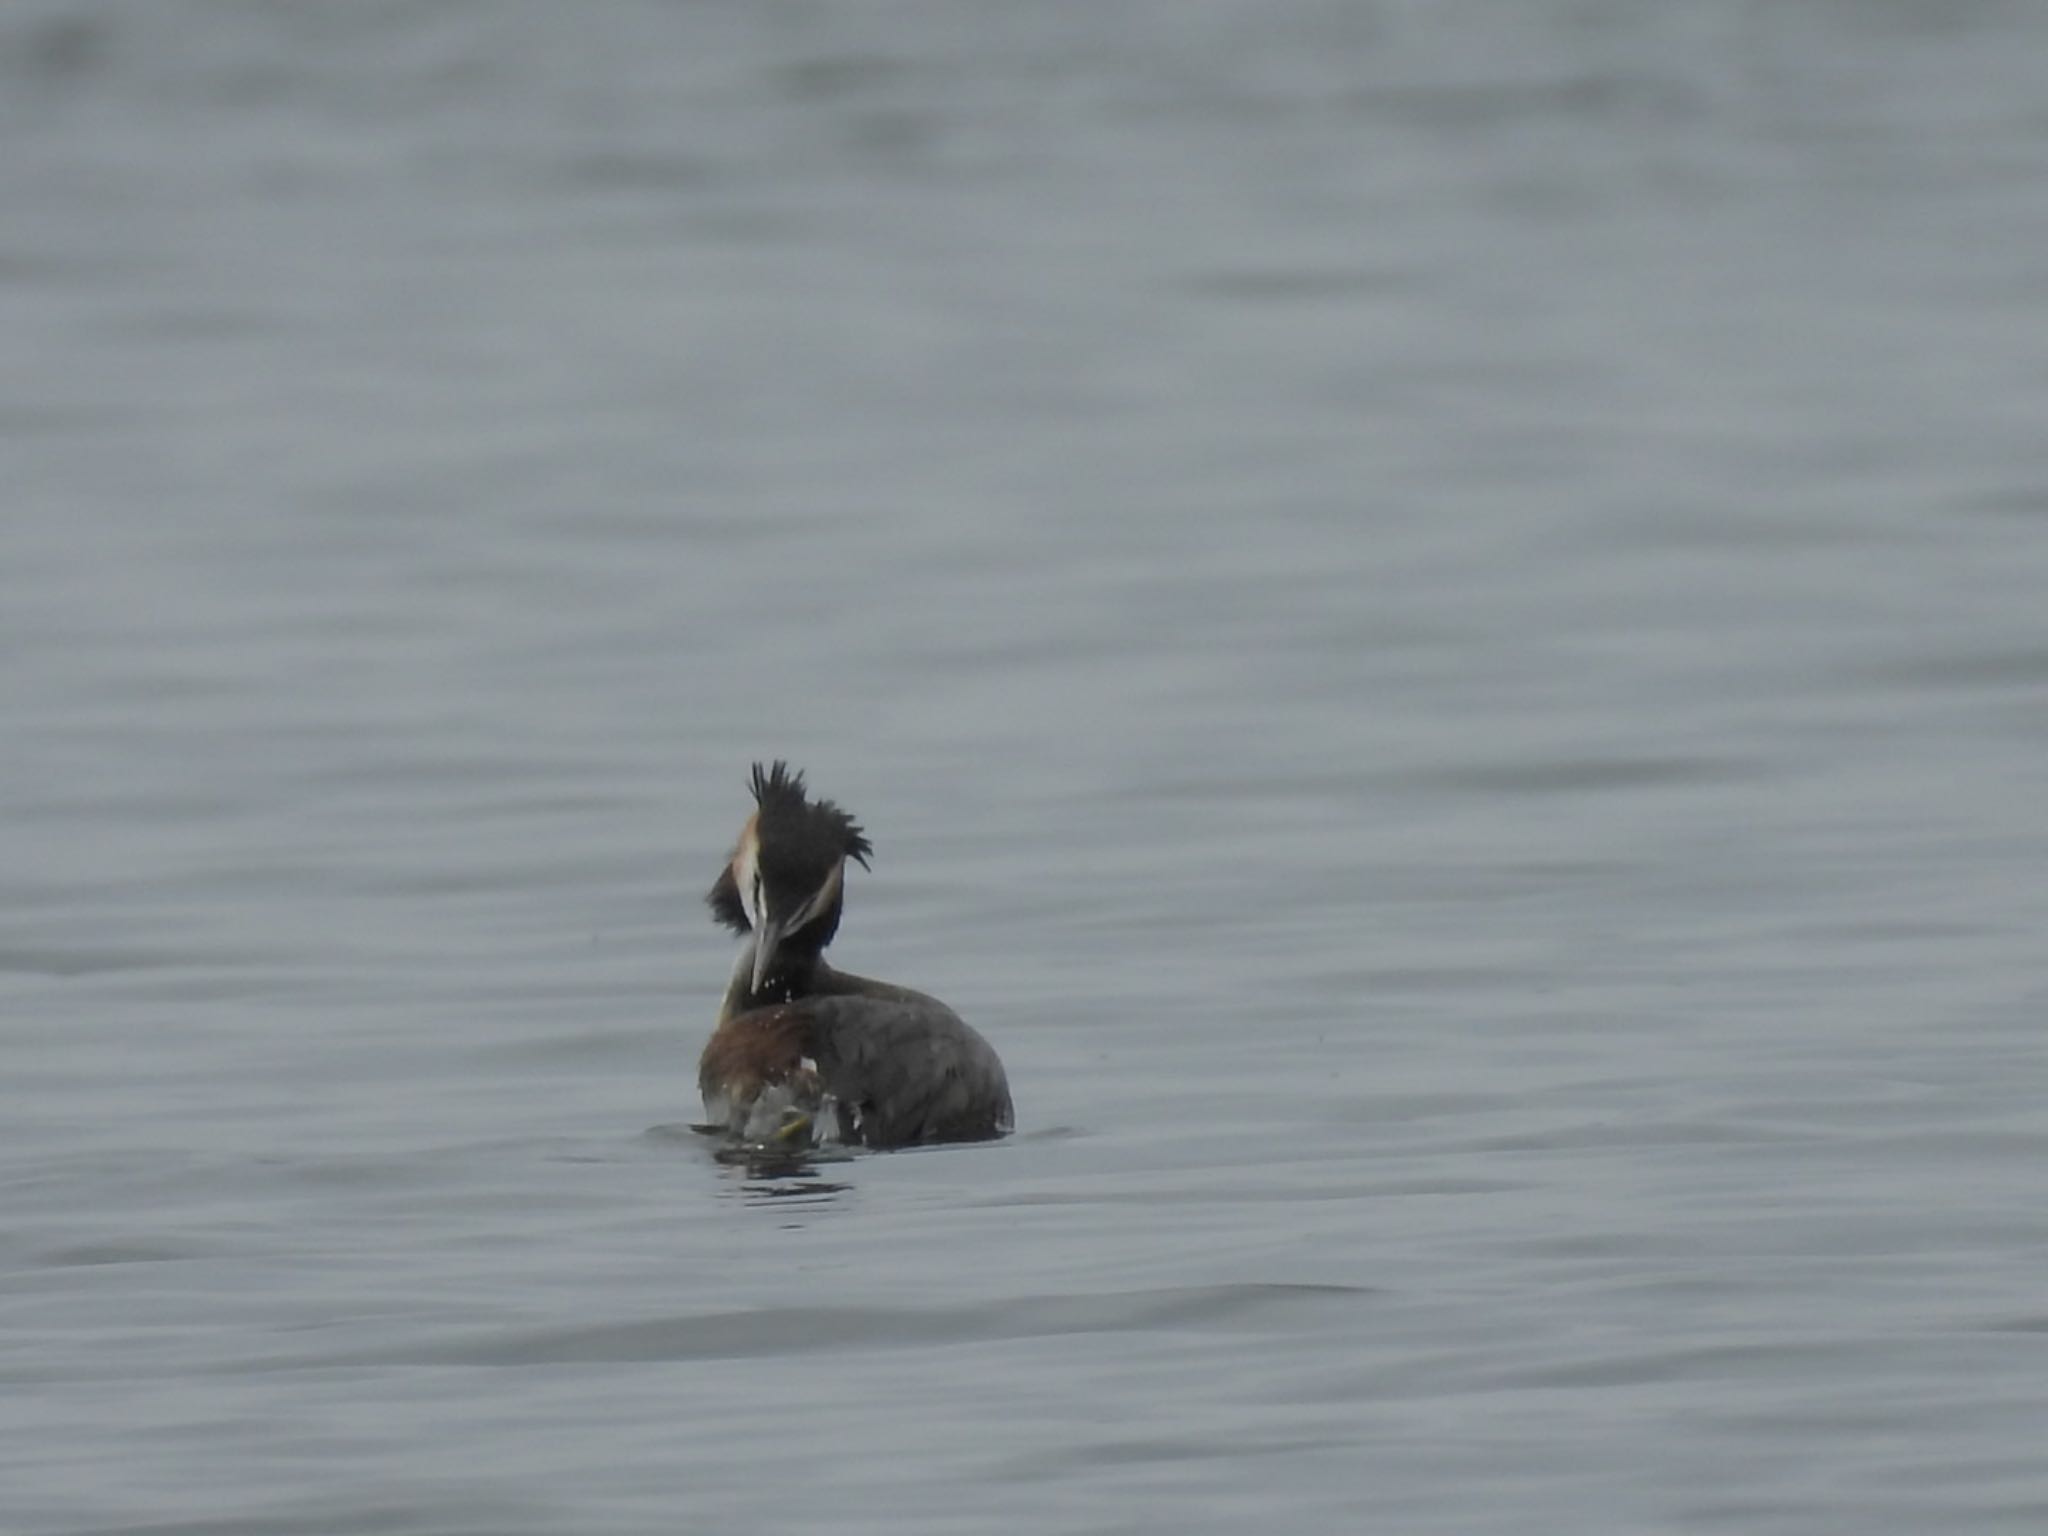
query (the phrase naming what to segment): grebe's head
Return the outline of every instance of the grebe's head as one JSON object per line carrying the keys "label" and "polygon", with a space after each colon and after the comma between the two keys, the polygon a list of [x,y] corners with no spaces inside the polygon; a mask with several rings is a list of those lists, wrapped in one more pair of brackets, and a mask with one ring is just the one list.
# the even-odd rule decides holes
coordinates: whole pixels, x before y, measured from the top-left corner
{"label": "grebe's head", "polygon": [[854,819],[832,801],[808,799],[803,775],[779,759],[766,769],[755,762],[750,781],[757,808],[743,827],[732,857],[706,897],[718,920],[740,934],[753,935],[752,988],[760,990],[779,954],[817,955],[835,934],[842,910],[844,865],[849,857],[865,866],[873,848]]}

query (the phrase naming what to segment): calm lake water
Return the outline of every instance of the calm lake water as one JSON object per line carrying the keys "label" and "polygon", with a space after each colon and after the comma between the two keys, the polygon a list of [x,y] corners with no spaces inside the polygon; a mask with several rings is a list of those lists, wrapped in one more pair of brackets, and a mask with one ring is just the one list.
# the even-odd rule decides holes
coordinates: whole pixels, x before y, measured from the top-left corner
{"label": "calm lake water", "polygon": [[[2048,1517],[2048,9],[1950,0],[887,3],[15,4],[0,19],[0,1530],[11,1536],[652,1536],[656,1533],[2039,1533]],[[951,1000],[1006,1056],[1021,1127],[1006,1143],[750,1172],[693,1137],[694,1065],[733,952],[699,902],[745,814],[747,763],[784,755],[873,833],[834,955]]]}

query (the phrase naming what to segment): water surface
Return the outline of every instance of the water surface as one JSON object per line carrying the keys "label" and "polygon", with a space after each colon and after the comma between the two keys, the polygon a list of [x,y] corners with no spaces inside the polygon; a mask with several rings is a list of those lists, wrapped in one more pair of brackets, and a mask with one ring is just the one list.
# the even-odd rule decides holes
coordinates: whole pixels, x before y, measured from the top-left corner
{"label": "water surface", "polygon": [[[2048,1524],[2048,1113],[2048,600],[2048,136],[2045,19],[2027,5],[1238,3],[494,6],[22,4],[0,16],[0,813],[0,1528],[22,1536],[860,1532],[2036,1532]],[[699,903],[744,814],[748,761],[790,756],[873,833],[836,953],[952,1000],[1005,1054],[1021,1119],[1013,1140],[750,1175],[680,1129],[730,949]]]}

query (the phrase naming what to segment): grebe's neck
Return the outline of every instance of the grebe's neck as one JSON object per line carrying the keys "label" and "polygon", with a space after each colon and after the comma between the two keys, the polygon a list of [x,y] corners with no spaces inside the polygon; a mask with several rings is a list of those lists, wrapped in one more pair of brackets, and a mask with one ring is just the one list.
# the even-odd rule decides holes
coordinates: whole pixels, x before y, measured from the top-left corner
{"label": "grebe's neck", "polygon": [[809,996],[827,988],[835,974],[817,951],[778,954],[759,988],[752,986],[753,947],[743,947],[735,963],[719,1014],[720,1024],[740,1014]]}

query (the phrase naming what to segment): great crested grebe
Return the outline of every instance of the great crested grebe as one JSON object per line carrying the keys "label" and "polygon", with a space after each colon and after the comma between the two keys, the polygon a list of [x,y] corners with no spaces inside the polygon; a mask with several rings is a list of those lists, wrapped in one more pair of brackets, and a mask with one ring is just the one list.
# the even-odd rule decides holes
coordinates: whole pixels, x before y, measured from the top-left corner
{"label": "great crested grebe", "polygon": [[846,860],[866,865],[873,848],[854,819],[832,801],[808,799],[803,776],[778,759],[769,769],[754,763],[750,783],[757,807],[742,828],[736,849],[706,898],[719,921],[751,940],[735,965],[715,1029],[700,1058],[700,1086],[708,1118],[747,1141],[764,1141],[808,1130],[877,1148],[994,1138],[1013,1128],[1013,1109],[1003,1066],[991,1046],[946,1005],[921,992],[836,971],[822,957],[842,918]]}

